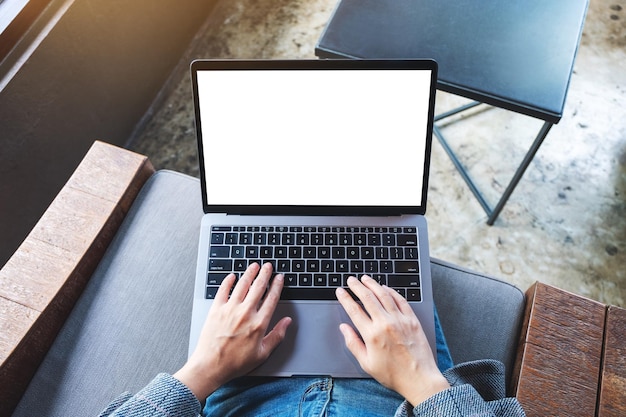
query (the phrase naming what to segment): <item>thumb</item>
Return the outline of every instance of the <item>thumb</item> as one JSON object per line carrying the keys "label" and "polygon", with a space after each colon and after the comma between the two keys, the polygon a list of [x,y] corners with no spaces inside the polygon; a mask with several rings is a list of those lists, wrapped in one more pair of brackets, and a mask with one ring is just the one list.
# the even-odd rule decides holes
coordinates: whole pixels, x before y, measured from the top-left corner
{"label": "thumb", "polygon": [[280,320],[268,334],[264,337],[263,342],[263,349],[265,353],[268,357],[273,351],[282,341],[286,334],[287,329],[293,320],[289,317],[285,317]]}
{"label": "thumb", "polygon": [[367,355],[366,350],[366,346],[362,340],[351,326],[343,322],[340,326],[340,331],[342,332],[345,342],[347,348],[355,357],[359,363],[359,364],[363,365]]}

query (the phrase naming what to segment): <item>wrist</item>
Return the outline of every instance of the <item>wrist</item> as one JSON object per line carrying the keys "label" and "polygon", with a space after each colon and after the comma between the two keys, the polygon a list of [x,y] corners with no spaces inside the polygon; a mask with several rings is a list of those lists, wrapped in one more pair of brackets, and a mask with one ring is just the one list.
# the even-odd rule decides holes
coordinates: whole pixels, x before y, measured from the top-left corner
{"label": "wrist", "polygon": [[215,379],[208,375],[200,369],[187,363],[172,376],[185,385],[191,391],[201,404],[204,404],[206,398],[219,388],[220,384],[215,382]]}
{"label": "wrist", "polygon": [[436,394],[450,388],[450,385],[445,377],[439,373],[439,374],[421,382],[417,386],[413,386],[411,390],[403,397],[414,407],[420,404]]}

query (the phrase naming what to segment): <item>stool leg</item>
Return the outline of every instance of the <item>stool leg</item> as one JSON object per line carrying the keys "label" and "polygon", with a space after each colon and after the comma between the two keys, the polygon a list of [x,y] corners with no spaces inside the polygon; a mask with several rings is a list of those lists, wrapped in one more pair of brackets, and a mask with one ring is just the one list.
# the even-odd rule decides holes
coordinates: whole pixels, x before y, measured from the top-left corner
{"label": "stool leg", "polygon": [[497,205],[496,206],[489,216],[487,223],[489,225],[493,225],[499,214],[508,200],[527,168],[530,164],[536,153],[553,125],[551,122],[545,122],[538,134],[533,143],[506,189]]}
{"label": "stool leg", "polygon": [[433,132],[453,163],[453,164],[469,188],[488,216],[490,216],[493,211],[482,194],[454,152],[447,142],[438,126],[434,125],[433,128]]}

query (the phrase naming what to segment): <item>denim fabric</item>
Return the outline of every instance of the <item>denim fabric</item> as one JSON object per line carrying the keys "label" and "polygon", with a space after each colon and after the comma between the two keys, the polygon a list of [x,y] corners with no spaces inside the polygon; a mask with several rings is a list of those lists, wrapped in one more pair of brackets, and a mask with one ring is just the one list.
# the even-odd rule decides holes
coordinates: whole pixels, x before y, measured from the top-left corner
{"label": "denim fabric", "polygon": [[387,389],[372,379],[302,378],[270,378],[246,377],[232,382],[209,397],[203,412],[204,416],[233,416],[252,415],[256,417],[331,416],[392,416],[403,402],[403,398],[396,393]]}
{"label": "denim fabric", "polygon": [[[302,416],[393,416],[405,400],[396,393],[384,387],[372,379],[309,378],[311,377],[274,378],[244,377],[230,383],[218,390],[207,399],[203,415],[208,416],[232,416],[251,415],[263,417]],[[435,328],[438,366],[442,372],[452,367],[452,361],[439,320],[438,314],[435,308]]]}
{"label": "denim fabric", "polygon": [[442,330],[436,305],[434,309],[435,333],[436,339],[437,361],[438,367],[442,373],[449,369],[453,367],[453,362],[448,346],[445,336]]}

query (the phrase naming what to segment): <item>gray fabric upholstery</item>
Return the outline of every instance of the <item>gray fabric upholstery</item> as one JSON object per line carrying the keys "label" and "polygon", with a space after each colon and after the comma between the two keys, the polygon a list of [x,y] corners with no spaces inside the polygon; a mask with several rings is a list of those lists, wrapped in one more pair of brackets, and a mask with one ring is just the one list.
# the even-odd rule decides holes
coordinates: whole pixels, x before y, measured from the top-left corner
{"label": "gray fabric upholstery", "polygon": [[[160,372],[175,372],[186,359],[200,220],[202,215],[199,183],[197,179],[169,171],[159,171],[145,185],[115,238],[34,378],[13,416],[44,415],[48,416],[95,415],[123,391],[136,392]],[[510,374],[524,302],[522,293],[508,284],[435,260],[432,267],[434,293],[441,320],[455,362],[481,358],[499,359],[505,363]]]}
{"label": "gray fabric upholstery", "polygon": [[100,264],[27,390],[13,416],[84,416],[97,415],[109,402],[126,390],[135,392],[144,386],[159,372],[174,372],[186,360],[200,221],[202,213],[198,180],[171,172],[158,172],[146,183]]}
{"label": "gray fabric upholstery", "polygon": [[481,359],[495,359],[501,361],[506,366],[506,378],[509,382],[514,364],[519,334],[521,328],[525,305],[525,297],[523,292],[511,284],[435,259],[431,259],[431,268],[433,279],[433,295],[440,319],[454,363],[459,363]]}

